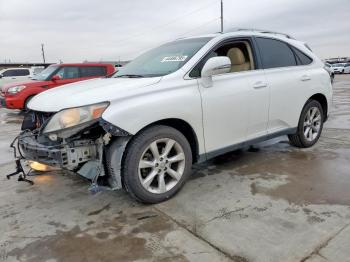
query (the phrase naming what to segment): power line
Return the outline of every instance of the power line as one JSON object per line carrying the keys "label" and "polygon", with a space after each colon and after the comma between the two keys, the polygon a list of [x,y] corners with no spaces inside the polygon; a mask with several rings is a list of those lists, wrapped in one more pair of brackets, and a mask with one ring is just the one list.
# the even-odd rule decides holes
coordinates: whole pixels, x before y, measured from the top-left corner
{"label": "power line", "polygon": [[[201,25],[191,29],[192,30],[186,31],[186,32],[176,36],[177,37],[173,37],[168,39],[164,41],[162,41],[157,45],[161,45],[166,43],[175,39],[178,39],[182,37],[183,36],[187,35],[187,34],[196,30],[200,28],[202,28],[206,26],[211,23],[220,19],[219,17],[216,18],[211,20],[205,23],[201,24]],[[145,53],[146,52],[151,49],[155,47],[153,46],[154,47],[144,49],[144,48],[142,49]],[[141,51],[141,49],[139,50]]]}
{"label": "power line", "polygon": [[214,21],[216,21],[220,19],[221,18],[215,18],[201,25],[190,30],[185,32],[185,33],[182,34],[177,36],[175,39],[186,35],[189,33],[194,31],[200,28],[202,28],[211,23]]}
{"label": "power line", "polygon": [[133,38],[145,35],[152,31],[165,27],[169,25],[177,22],[181,19],[188,16],[198,12],[202,10],[207,8],[215,3],[216,5],[218,1],[214,1],[210,3],[197,9],[176,18],[166,23],[159,26],[154,27],[150,29],[145,32],[132,35],[129,37],[123,39],[116,44],[122,43]]}

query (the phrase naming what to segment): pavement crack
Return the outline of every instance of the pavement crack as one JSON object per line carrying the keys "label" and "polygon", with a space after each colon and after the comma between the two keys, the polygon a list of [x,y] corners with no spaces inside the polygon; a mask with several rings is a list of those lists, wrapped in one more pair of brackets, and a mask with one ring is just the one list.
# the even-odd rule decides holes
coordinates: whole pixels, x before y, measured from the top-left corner
{"label": "pavement crack", "polygon": [[179,222],[161,210],[155,207],[153,207],[154,210],[177,225],[178,226],[182,228],[192,235],[196,237],[198,239],[209,245],[211,247],[220,253],[228,259],[235,262],[235,261],[239,261],[237,258],[237,256],[234,256],[221,249],[220,247],[216,246],[198,234],[198,233],[191,230],[183,224],[180,222]]}
{"label": "pavement crack", "polygon": [[328,245],[331,240],[332,240],[337,236],[345,229],[350,225],[350,223],[349,223],[345,225],[340,229],[333,235],[328,238],[319,245],[308,255],[302,259],[301,258],[300,262],[304,262],[311,258],[312,256],[317,255],[323,257],[319,252]]}
{"label": "pavement crack", "polygon": [[250,207],[250,205],[248,205],[248,206],[240,208],[235,209],[235,210],[224,212],[221,214],[212,218],[209,220],[205,222],[205,224],[209,223],[217,219],[223,218],[227,218],[228,217],[232,214],[236,213],[237,212],[244,211],[245,209]]}

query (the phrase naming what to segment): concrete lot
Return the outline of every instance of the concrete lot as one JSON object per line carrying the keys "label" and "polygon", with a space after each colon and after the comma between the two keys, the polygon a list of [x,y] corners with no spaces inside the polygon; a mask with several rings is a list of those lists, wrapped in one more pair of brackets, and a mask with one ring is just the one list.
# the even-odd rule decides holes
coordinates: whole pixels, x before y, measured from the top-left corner
{"label": "concrete lot", "polygon": [[326,124],[320,142],[311,149],[302,150],[291,147],[285,137],[261,144],[252,149],[233,152],[217,158],[205,164],[194,167],[192,178],[175,198],[159,205],[145,206],[132,201],[125,192],[102,192],[96,195],[88,194],[88,182],[80,177],[59,172],[46,173],[31,178],[36,182],[34,186],[6,179],[5,174],[14,170],[8,145],[19,129],[20,115],[0,108],[1,127],[0,132],[0,261],[193,261],[350,261],[350,76],[336,76],[334,87],[334,105],[331,118]]}

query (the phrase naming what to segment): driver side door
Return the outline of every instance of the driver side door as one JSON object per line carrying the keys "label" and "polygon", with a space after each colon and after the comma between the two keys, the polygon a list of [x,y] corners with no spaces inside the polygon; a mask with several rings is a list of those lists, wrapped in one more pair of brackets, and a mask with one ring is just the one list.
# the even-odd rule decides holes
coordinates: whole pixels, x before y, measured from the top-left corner
{"label": "driver side door", "polygon": [[203,116],[203,124],[206,150],[208,158],[240,148],[245,145],[246,140],[251,140],[258,137],[262,137],[267,134],[269,99],[269,90],[263,70],[259,68],[251,39],[238,39],[220,46],[213,51],[219,56],[229,56],[232,65],[229,73],[212,76],[212,83],[211,87],[204,87],[199,78],[199,87],[202,98]]}

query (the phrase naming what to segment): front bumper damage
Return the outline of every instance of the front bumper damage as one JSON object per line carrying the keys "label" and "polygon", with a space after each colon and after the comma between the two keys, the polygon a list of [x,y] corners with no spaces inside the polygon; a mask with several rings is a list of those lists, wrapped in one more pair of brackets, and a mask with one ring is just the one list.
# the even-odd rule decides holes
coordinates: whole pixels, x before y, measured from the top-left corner
{"label": "front bumper damage", "polygon": [[105,160],[111,140],[117,140],[118,150],[118,158],[113,160],[118,162],[117,166],[121,167],[122,156],[131,135],[127,132],[101,119],[97,121],[81,126],[73,127],[66,130],[62,131],[64,138],[60,138],[55,141],[50,140],[49,136],[41,133],[40,129],[22,131],[18,138],[18,149],[21,159],[34,161],[45,164],[50,166],[57,167],[75,172],[91,181],[90,191],[95,192],[104,189],[114,190],[122,188],[121,173],[121,169],[110,172]]}
{"label": "front bumper damage", "polygon": [[88,161],[97,158],[97,143],[87,140],[80,140],[74,141],[68,144],[64,144],[52,145],[42,144],[37,141],[38,137],[31,132],[27,132],[22,133],[19,137],[19,143],[20,149],[24,158],[30,160],[35,161],[52,166],[66,169],[71,170],[75,170],[80,164]]}

